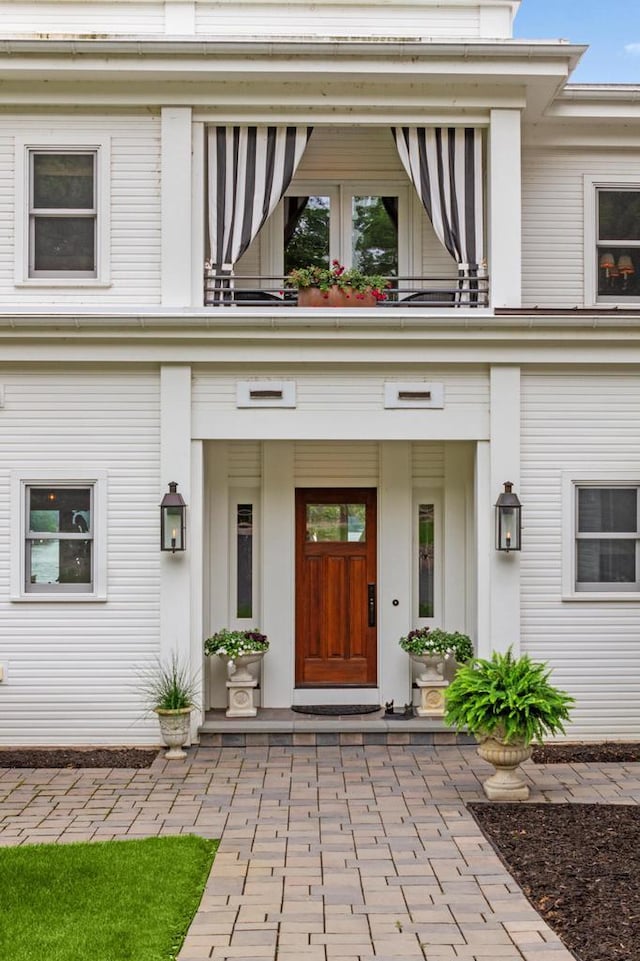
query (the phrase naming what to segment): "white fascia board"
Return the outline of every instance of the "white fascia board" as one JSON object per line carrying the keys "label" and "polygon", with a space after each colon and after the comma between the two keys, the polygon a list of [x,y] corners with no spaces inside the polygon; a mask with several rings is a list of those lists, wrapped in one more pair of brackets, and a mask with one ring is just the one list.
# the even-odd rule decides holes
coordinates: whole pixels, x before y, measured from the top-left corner
{"label": "white fascia board", "polygon": [[316,61],[326,69],[329,64],[356,63],[368,60],[380,73],[381,65],[393,59],[406,64],[448,64],[463,73],[490,73],[492,65],[502,65],[502,73],[511,62],[523,76],[537,73],[541,64],[556,72],[573,68],[587,47],[563,43],[542,43],[508,40],[493,42],[467,40],[457,43],[432,41],[372,40],[366,37],[358,40],[295,40],[274,38],[269,40],[233,39],[222,41],[209,41],[198,38],[176,41],[138,38],[105,40],[27,40],[3,39],[0,54],[0,79],[14,75],[51,78],[67,72],[76,77],[98,73],[106,76],[126,73],[132,75],[153,73],[173,77],[183,71],[189,77],[231,72],[235,64],[239,70],[258,72],[273,71],[274,65],[289,72],[300,69],[300,64]]}
{"label": "white fascia board", "polygon": [[591,148],[597,150],[608,149],[638,149],[640,145],[640,123],[629,124],[627,120],[610,117],[601,117],[596,120],[560,119],[556,117],[550,120],[547,116],[541,123],[531,124],[523,123],[523,152],[541,149]]}
{"label": "white fascia board", "polygon": [[595,122],[610,121],[625,121],[630,120],[637,121],[640,117],[640,87],[638,87],[638,98],[626,98],[617,100],[583,101],[555,101],[547,113],[549,118],[565,121],[569,119]]}
{"label": "white fascia board", "polygon": [[605,364],[617,367],[640,364],[640,333],[632,338],[619,333],[613,338],[597,332],[563,333],[533,331],[529,337],[521,330],[500,331],[470,330],[446,334],[426,330],[407,331],[402,337],[395,331],[371,332],[367,337],[342,330],[339,336],[332,330],[291,334],[287,339],[248,335],[244,339],[231,336],[205,339],[201,334],[189,339],[175,329],[168,335],[149,330],[143,339],[138,333],[109,337],[86,338],[76,335],[55,340],[45,334],[40,338],[1,340],[2,358],[5,363],[58,365],[85,364],[114,364],[147,367],[163,363],[248,365],[255,370],[257,365],[289,365],[292,378],[300,368],[300,356],[308,363],[338,365],[345,369],[352,365],[370,365],[374,369],[415,364],[416,351],[422,351],[429,364],[480,365],[489,364],[546,365],[549,369],[580,364],[600,370]]}

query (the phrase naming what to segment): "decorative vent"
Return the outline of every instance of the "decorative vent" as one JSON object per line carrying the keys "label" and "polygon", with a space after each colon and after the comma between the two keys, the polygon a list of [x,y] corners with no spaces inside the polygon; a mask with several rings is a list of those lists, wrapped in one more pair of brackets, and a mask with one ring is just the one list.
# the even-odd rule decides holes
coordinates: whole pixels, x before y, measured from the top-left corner
{"label": "decorative vent", "polygon": [[444,407],[444,385],[440,383],[410,382],[403,383],[385,383],[385,393],[384,404],[385,408],[425,408],[436,409]]}
{"label": "decorative vent", "polygon": [[294,381],[242,381],[237,383],[237,408],[256,407],[266,407],[273,408],[277,407],[292,408],[296,407],[296,386]]}

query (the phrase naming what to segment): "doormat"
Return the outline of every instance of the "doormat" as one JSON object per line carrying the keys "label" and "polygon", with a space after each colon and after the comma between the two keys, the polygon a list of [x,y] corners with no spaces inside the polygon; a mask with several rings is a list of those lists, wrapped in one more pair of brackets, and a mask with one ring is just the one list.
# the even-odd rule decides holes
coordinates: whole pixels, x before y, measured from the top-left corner
{"label": "doormat", "polygon": [[341,705],[292,705],[291,710],[298,713],[328,716],[337,716],[367,714],[377,712],[381,709],[379,705],[371,705],[343,704]]}

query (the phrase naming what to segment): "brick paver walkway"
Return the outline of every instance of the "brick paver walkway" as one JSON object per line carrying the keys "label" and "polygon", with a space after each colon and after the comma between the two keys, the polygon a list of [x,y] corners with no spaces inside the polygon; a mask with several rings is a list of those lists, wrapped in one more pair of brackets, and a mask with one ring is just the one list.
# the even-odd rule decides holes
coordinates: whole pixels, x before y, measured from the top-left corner
{"label": "brick paver walkway", "polygon": [[[199,910],[179,960],[290,961],[411,961],[416,958],[431,961],[569,961],[572,957],[534,911],[484,839],[464,803],[484,799],[479,782],[490,770],[471,747],[365,747],[195,749],[186,763],[157,761],[147,770],[0,770],[0,846],[50,841],[98,840],[193,832],[223,839]],[[640,804],[640,765],[556,765],[538,768],[529,762],[524,768],[532,782],[532,801]]]}

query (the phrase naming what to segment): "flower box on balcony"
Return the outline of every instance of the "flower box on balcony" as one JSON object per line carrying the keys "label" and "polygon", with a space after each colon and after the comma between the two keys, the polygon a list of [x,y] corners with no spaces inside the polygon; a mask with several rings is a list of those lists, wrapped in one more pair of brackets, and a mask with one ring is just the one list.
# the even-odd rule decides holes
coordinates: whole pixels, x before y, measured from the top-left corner
{"label": "flower box on balcony", "polygon": [[351,308],[374,307],[378,301],[386,300],[387,296],[384,290],[390,285],[386,277],[375,275],[365,275],[355,268],[347,269],[335,259],[329,268],[313,266],[293,270],[286,278],[286,286],[298,289],[298,307],[314,307]]}

